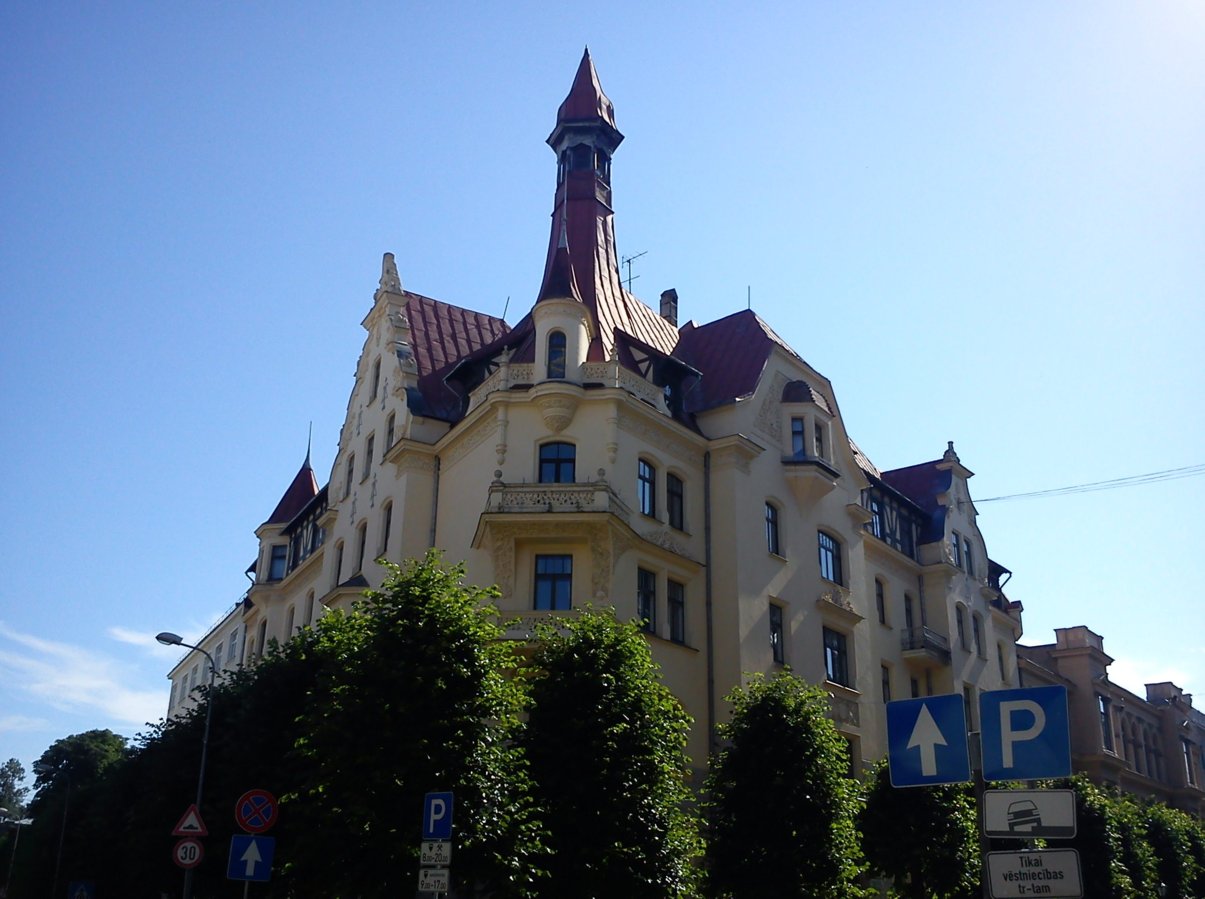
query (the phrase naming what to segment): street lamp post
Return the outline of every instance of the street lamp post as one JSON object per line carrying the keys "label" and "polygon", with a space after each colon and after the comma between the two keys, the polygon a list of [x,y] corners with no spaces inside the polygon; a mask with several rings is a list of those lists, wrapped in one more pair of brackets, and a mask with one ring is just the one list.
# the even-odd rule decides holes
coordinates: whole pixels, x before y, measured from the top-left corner
{"label": "street lamp post", "polygon": [[[208,747],[214,695],[213,689],[216,677],[216,665],[210,653],[199,646],[185,642],[179,635],[169,632],[161,632],[155,637],[160,644],[181,646],[201,652],[208,660],[210,673],[206,715],[203,733],[202,746],[196,796],[196,804],[199,814],[203,795]],[[183,899],[192,899],[194,868],[185,868]]]}
{"label": "street lamp post", "polygon": [[26,818],[19,819],[10,817],[11,813],[7,808],[0,808],[0,813],[3,817],[2,823],[13,826],[15,831],[11,856],[4,891],[5,898],[9,895],[16,854],[21,828],[32,823],[32,819]]}

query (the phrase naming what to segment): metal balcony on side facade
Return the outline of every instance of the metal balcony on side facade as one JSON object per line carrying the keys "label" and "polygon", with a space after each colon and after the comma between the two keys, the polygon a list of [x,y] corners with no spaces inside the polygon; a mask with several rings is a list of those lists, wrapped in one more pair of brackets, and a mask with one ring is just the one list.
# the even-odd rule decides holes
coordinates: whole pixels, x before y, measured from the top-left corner
{"label": "metal balcony on side facade", "polygon": [[948,638],[928,627],[921,626],[903,629],[901,635],[901,644],[904,658],[908,660],[947,665],[952,661]]}

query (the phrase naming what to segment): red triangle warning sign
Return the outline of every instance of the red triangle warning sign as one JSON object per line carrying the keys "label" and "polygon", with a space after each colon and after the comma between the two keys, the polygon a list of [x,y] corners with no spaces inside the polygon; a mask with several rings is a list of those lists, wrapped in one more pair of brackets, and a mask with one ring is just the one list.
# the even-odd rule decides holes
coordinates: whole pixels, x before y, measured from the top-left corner
{"label": "red triangle warning sign", "polygon": [[191,804],[170,834],[174,836],[207,836],[208,832],[196,804]]}

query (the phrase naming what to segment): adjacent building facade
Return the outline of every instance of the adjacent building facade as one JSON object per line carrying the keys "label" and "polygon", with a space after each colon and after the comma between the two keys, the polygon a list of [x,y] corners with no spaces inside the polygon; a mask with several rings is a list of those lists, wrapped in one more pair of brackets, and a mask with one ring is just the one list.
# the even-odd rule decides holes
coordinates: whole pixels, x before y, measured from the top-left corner
{"label": "adjacent building facade", "polygon": [[[623,137],[587,52],[547,141],[556,155],[552,224],[540,287],[527,314],[512,328],[499,319],[407,291],[389,253],[363,325],[366,336],[330,476],[321,487],[308,458],[256,534],[260,543],[251,590],[201,642],[224,666],[253,663],[270,640],[284,641],[329,608],[345,608],[383,576],[374,560],[415,558],[434,546],[467,563],[470,580],[500,586],[499,607],[515,621],[507,637],[528,640],[534,621],[593,605],[641,622],[667,683],[696,721],[689,752],[703,766],[728,692],[750,674],[787,667],[830,691],[833,717],[857,761],[885,754],[885,700],[941,693],[962,693],[973,720],[979,691],[1017,685],[1021,608],[1001,590],[1010,572],[990,559],[969,490],[970,472],[949,444],[934,460],[882,472],[847,434],[834,386],[751,310],[740,311],[707,324],[679,323],[678,294],[667,289],[654,310],[624,288],[620,278],[611,204],[611,160]],[[171,714],[188,706],[206,665],[195,651],[174,667]]]}
{"label": "adjacent building facade", "polygon": [[1201,748],[1205,746],[1205,714],[1193,707],[1192,696],[1171,682],[1147,684],[1145,697],[1140,697],[1108,679],[1108,667],[1114,660],[1104,652],[1102,637],[1084,626],[1056,629],[1056,643],[1036,646],[1018,646],[1022,686],[1064,685],[1068,691],[1073,770],[1141,797],[1157,800],[1205,819],[1205,770]]}

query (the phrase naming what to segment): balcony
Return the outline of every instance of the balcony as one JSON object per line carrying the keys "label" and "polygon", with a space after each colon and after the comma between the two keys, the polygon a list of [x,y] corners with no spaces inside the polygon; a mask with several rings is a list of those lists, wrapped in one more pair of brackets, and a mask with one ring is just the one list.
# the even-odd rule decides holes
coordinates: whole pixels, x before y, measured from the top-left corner
{"label": "balcony", "polygon": [[529,642],[535,639],[538,626],[544,624],[553,624],[561,635],[565,635],[569,632],[563,627],[556,623],[567,618],[576,617],[577,613],[573,610],[568,611],[534,611],[525,613],[516,617],[510,617],[509,613],[505,611],[500,612],[501,623],[504,630],[502,639],[516,641]]}
{"label": "balcony", "polygon": [[517,514],[550,513],[612,513],[626,523],[630,521],[630,511],[606,481],[587,483],[563,483],[511,484],[495,481],[490,485],[485,512]]}
{"label": "balcony", "polygon": [[948,638],[925,626],[903,629],[901,639],[903,657],[908,660],[947,665],[952,661]]}

